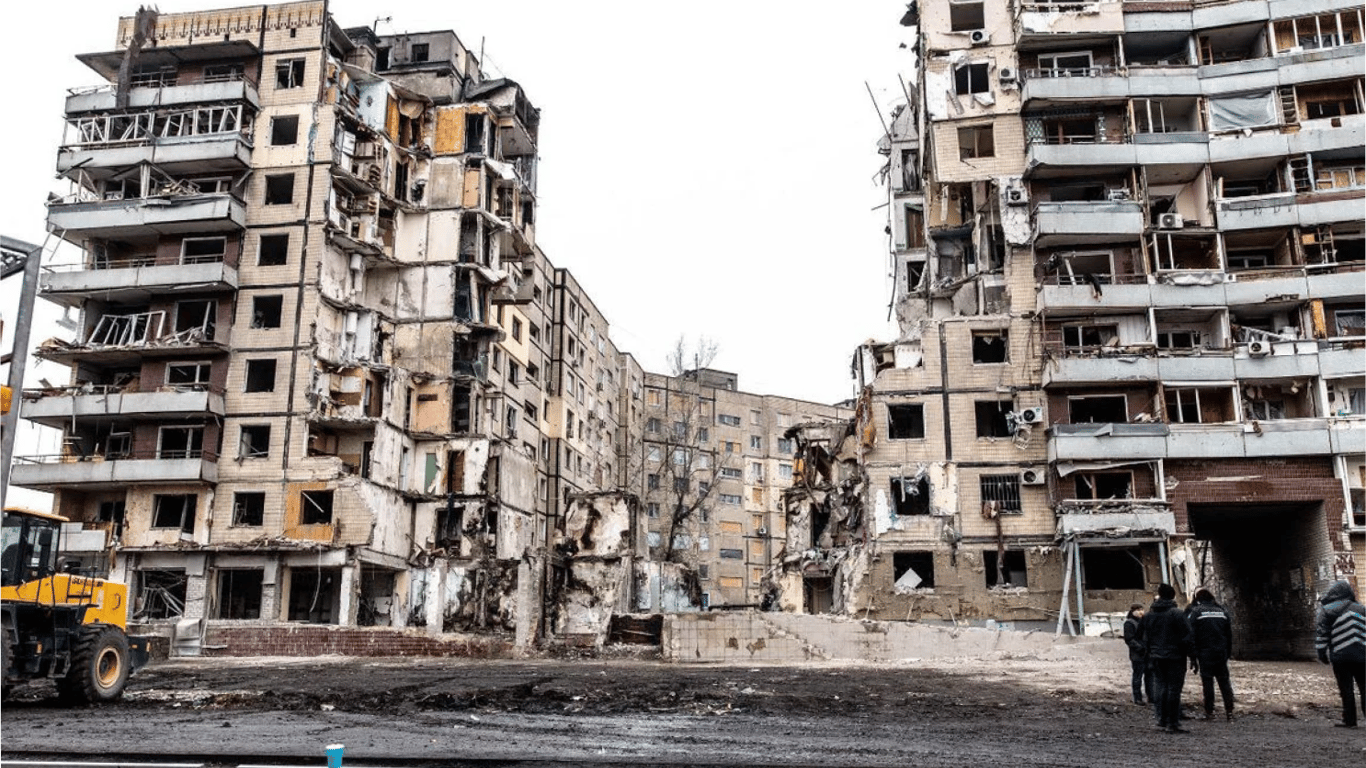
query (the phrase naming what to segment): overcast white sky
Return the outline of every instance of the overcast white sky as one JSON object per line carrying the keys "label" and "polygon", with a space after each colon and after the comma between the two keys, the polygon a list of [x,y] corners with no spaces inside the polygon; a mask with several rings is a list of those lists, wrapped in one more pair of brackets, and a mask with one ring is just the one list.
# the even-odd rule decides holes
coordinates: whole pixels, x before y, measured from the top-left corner
{"label": "overcast white sky", "polygon": [[[875,177],[881,161],[875,146],[883,128],[864,82],[868,83],[883,111],[902,100],[898,71],[910,75],[912,35],[898,24],[906,0],[819,3],[812,0],[694,0],[685,4],[630,0],[495,0],[451,2],[332,0],[330,10],[344,27],[378,24],[379,34],[451,29],[473,50],[484,49],[485,71],[517,80],[542,112],[538,240],[554,264],[572,271],[608,319],[614,341],[649,370],[667,371],[666,354],[678,335],[712,337],[721,350],[713,366],[739,373],[741,390],[832,402],[852,396],[849,362],[854,347],[868,338],[890,339],[884,197]],[[113,50],[117,18],[137,11],[134,0],[53,0],[19,4],[10,9],[11,43],[0,49],[7,80],[6,183],[0,189],[0,234],[43,243],[46,193],[66,189],[53,175],[66,89],[100,82],[98,76],[75,60],[76,53]],[[157,5],[165,13],[238,5],[230,0],[165,0]],[[7,335],[14,323],[18,276],[4,282],[0,300]],[[66,368],[31,361],[29,378],[66,382]],[[38,453],[34,438],[21,434],[16,454]],[[34,332],[34,344],[58,331],[46,324]],[[39,321],[57,314],[40,300]]]}

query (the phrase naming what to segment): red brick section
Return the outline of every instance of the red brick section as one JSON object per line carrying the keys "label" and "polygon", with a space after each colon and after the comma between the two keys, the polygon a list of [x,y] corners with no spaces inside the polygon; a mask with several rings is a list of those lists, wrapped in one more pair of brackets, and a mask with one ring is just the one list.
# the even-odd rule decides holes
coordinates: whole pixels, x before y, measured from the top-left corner
{"label": "red brick section", "polygon": [[[1165,468],[1168,479],[1177,481],[1177,487],[1169,494],[1178,532],[1189,533],[1188,503],[1226,503],[1269,504],[1295,502],[1321,502],[1325,513],[1328,537],[1336,551],[1340,549],[1344,506],[1342,481],[1334,476],[1331,458],[1327,457],[1179,461],[1168,461]],[[1218,478],[1249,478],[1244,480],[1222,480]]]}
{"label": "red brick section", "polygon": [[210,626],[207,631],[202,656],[314,656],[318,655],[506,658],[512,656],[512,642],[510,638],[495,636],[457,635],[432,636],[421,630],[324,626],[317,625],[229,626]]}

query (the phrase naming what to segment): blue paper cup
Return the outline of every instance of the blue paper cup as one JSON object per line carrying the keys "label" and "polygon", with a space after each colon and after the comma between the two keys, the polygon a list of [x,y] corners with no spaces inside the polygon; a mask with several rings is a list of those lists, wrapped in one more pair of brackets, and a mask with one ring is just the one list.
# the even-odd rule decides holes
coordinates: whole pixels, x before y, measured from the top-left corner
{"label": "blue paper cup", "polygon": [[326,747],[327,762],[328,768],[341,768],[343,759],[344,745],[340,744],[331,744]]}

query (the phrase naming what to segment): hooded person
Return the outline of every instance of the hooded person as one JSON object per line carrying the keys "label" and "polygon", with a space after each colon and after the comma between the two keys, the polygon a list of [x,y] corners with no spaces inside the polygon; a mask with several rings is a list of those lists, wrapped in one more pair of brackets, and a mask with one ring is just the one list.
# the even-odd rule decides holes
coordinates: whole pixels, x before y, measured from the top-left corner
{"label": "hooded person", "polygon": [[1335,724],[1342,727],[1358,727],[1357,708],[1353,688],[1354,683],[1362,702],[1362,711],[1366,713],[1366,609],[1357,600],[1351,585],[1346,581],[1337,581],[1331,585],[1320,600],[1321,606],[1317,615],[1315,644],[1319,660],[1332,666],[1342,702],[1342,722]]}
{"label": "hooded person", "polygon": [[1214,710],[1214,688],[1217,681],[1227,720],[1233,720],[1234,699],[1228,665],[1232,650],[1232,628],[1230,618],[1225,608],[1215,601],[1213,594],[1207,589],[1201,588],[1195,594],[1193,602],[1186,610],[1185,615],[1191,626],[1194,650],[1191,668],[1199,673],[1202,685],[1204,712],[1204,720],[1212,719]]}
{"label": "hooded person", "polygon": [[1170,733],[1186,732],[1180,727],[1181,709],[1181,694],[1184,683],[1187,659],[1192,656],[1193,646],[1190,626],[1182,612],[1176,607],[1174,587],[1164,583],[1159,586],[1157,597],[1140,621],[1139,630],[1146,657],[1154,675],[1155,709],[1159,727]]}
{"label": "hooded person", "polygon": [[1134,603],[1126,615],[1123,625],[1123,638],[1128,648],[1132,674],[1131,685],[1133,701],[1138,706],[1146,703],[1154,703],[1152,671],[1148,667],[1145,650],[1139,636],[1139,623],[1145,612],[1142,605]]}

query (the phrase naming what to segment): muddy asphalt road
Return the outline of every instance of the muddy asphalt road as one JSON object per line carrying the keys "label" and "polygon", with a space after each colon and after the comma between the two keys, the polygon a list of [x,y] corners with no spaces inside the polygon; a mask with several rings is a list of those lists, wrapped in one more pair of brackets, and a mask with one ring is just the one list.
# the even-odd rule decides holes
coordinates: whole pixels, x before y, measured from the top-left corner
{"label": "muddy asphalt road", "polygon": [[[135,676],[123,701],[114,705],[63,709],[51,687],[32,686],[11,692],[0,719],[0,757],[7,761],[49,758],[201,760],[222,764],[263,763],[323,764],[323,746],[337,741],[346,745],[346,765],[553,766],[717,765],[904,766],[1199,766],[1203,767],[1366,766],[1366,728],[1336,729],[1337,696],[1328,667],[1308,662],[1233,662],[1233,680],[1240,704],[1236,722],[1190,720],[1186,735],[1157,731],[1150,710],[1129,703],[1127,669],[1099,669],[1077,662],[1003,656],[892,665],[705,666],[616,658],[498,661],[334,657],[249,659],[209,658],[159,661]],[[1199,715],[1197,678],[1187,681],[1185,700],[1188,714]]]}

